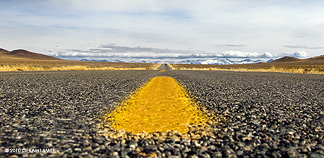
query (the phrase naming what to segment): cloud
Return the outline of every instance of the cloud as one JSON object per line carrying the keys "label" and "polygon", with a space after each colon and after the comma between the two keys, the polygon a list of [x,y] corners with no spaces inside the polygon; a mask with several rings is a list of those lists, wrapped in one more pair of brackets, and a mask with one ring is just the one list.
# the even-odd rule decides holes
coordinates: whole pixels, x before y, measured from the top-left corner
{"label": "cloud", "polygon": [[290,48],[294,48],[309,49],[324,49],[324,46],[317,47],[313,47],[301,45],[286,45],[283,47]]}
{"label": "cloud", "polygon": [[103,49],[96,49],[96,51],[107,52],[116,52],[120,53],[131,52],[146,52],[163,53],[177,52],[179,53],[184,51],[180,50],[175,50],[165,49],[155,48],[143,47],[139,46],[135,47],[123,46],[119,46],[115,44],[109,44],[107,45],[102,45],[98,47],[101,48],[105,48]]}
{"label": "cloud", "polygon": [[247,45],[241,44],[217,44],[213,46],[224,47],[244,47]]}
{"label": "cloud", "polygon": [[[0,39],[1,47],[11,49],[22,48],[39,52],[46,50],[68,55],[87,55],[94,56],[99,55],[106,56],[113,53],[143,53],[143,57],[149,53],[159,53],[155,56],[167,55],[172,56],[193,56],[197,53],[201,56],[240,57],[278,57],[272,54],[263,52],[287,52],[294,48],[302,50],[307,49],[312,56],[323,54],[322,47],[324,32],[324,18],[324,1],[317,0],[307,1],[298,0],[293,2],[289,1],[265,1],[245,0],[241,1],[233,0],[211,0],[203,2],[194,0],[143,0],[139,1],[119,0],[49,0],[45,1],[35,0],[26,1],[12,0],[0,1],[1,22],[0,27]],[[106,45],[107,41],[113,41],[123,45]],[[305,42],[318,47],[294,45],[296,43],[308,44]],[[88,47],[88,43],[103,47]],[[60,45],[60,50],[57,50],[56,45]],[[137,47],[139,44],[146,47]],[[237,50],[233,52],[227,50]]]}
{"label": "cloud", "polygon": [[297,51],[295,52],[288,52],[282,53],[278,55],[276,55],[276,57],[291,56],[289,57],[304,58],[309,57],[309,54],[307,52],[303,51]]}
{"label": "cloud", "polygon": [[298,51],[290,54],[292,54],[292,57],[299,57],[303,58],[308,56],[309,54],[304,51]]}
{"label": "cloud", "polygon": [[123,58],[146,59],[164,59],[168,58],[173,59],[199,58],[270,58],[274,56],[274,55],[268,52],[260,53],[254,52],[230,51],[218,52],[212,51],[214,52],[208,51],[178,50],[164,49],[148,47],[143,47],[139,46],[135,47],[124,46],[120,46],[116,44],[109,44],[105,45],[100,45],[98,48],[81,50],[77,49],[67,49],[66,51],[62,51],[58,53],[54,53],[53,55],[59,57],[89,57],[112,58]]}
{"label": "cloud", "polygon": [[138,1],[120,0],[92,0],[91,2],[87,0],[59,0],[55,1],[52,1],[58,5],[64,4],[65,5],[70,5],[75,7],[84,9],[88,10],[101,11],[111,10],[118,11],[134,11],[143,10],[159,12],[165,10],[175,9],[179,10],[184,8],[192,10],[192,9],[199,7],[211,5],[214,6],[220,6],[227,2],[225,2],[220,0],[215,0],[215,2],[211,1],[207,1],[203,4],[197,1],[193,0],[142,0]]}
{"label": "cloud", "polygon": [[272,54],[268,52],[262,53],[250,52],[234,51],[224,51],[226,52],[216,53],[218,57],[227,58],[270,58],[274,56]]}
{"label": "cloud", "polygon": [[68,59],[79,60],[83,59],[94,60],[120,61],[133,62],[164,62],[175,63],[183,61],[188,61],[192,60],[195,61],[202,60],[200,61],[211,60],[222,60],[233,59],[237,60],[242,59],[250,59],[257,60],[261,59],[264,61],[268,60],[271,58],[279,58],[284,56],[288,56],[300,58],[306,58],[309,54],[304,51],[288,52],[278,54],[274,54],[269,52],[256,52],[234,51],[233,50],[220,52],[214,51],[195,51],[164,49],[157,48],[151,47],[145,47],[139,46],[135,47],[127,46],[121,46],[114,43],[109,43],[111,44],[101,45],[96,48],[90,49],[69,49],[56,53],[52,52],[48,52],[52,55],[64,59]]}

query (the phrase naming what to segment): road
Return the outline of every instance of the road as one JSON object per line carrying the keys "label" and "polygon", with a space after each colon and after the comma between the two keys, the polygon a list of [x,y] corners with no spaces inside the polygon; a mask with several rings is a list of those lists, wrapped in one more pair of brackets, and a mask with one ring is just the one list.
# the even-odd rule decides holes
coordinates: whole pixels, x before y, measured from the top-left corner
{"label": "road", "polygon": [[159,70],[171,70],[172,68],[167,64],[162,64],[156,69]]}
{"label": "road", "polygon": [[[235,72],[207,71],[147,71],[68,71],[46,72],[0,72],[0,123],[0,144],[0,157],[17,156],[39,156],[43,157],[52,156],[86,156],[137,157],[142,156],[153,157],[184,156],[215,157],[248,155],[252,157],[262,156],[277,157],[293,156],[298,157],[306,156],[315,157],[324,157],[324,75],[275,73]],[[166,137],[162,132],[145,136],[136,136],[118,130],[113,136],[103,136],[102,131],[111,127],[99,127],[104,121],[102,117],[117,107],[119,103],[154,76],[168,76],[172,77],[182,84],[191,96],[211,113],[222,119],[211,123],[207,134],[202,137],[188,139],[181,135],[169,133]],[[55,153],[36,152],[18,153],[13,149],[25,149],[56,149]]]}

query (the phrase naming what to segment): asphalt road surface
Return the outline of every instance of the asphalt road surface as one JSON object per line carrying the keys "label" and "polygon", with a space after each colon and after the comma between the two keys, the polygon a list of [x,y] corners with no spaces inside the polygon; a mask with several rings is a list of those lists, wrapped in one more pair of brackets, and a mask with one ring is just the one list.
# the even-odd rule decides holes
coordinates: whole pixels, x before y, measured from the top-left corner
{"label": "asphalt road surface", "polygon": [[167,64],[162,64],[156,69],[159,70],[171,70],[172,68]]}
{"label": "asphalt road surface", "polygon": [[[324,75],[275,73],[237,72],[203,71],[146,71],[68,71],[46,72],[0,72],[0,79],[0,157],[28,157],[65,157],[78,156],[89,157],[94,156],[107,157],[169,157],[173,156],[190,157],[242,157],[246,156],[255,157],[324,157]],[[102,123],[102,116],[113,109],[124,99],[154,76],[171,76],[178,81],[189,91],[190,95],[207,108],[209,112],[224,119],[210,125],[213,129],[209,134],[196,140],[176,139],[172,137],[165,139],[156,138],[112,137],[100,135],[98,124]],[[54,149],[56,152],[47,152],[27,151],[31,149]],[[125,134],[131,136],[130,132]]]}

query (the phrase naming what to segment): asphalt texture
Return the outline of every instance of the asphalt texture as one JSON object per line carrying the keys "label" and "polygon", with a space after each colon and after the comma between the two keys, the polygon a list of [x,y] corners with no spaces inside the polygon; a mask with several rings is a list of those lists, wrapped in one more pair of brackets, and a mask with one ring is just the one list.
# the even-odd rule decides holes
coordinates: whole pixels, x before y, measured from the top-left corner
{"label": "asphalt texture", "polygon": [[165,71],[169,70],[172,70],[172,68],[167,64],[162,64],[156,69],[159,70],[167,70]]}
{"label": "asphalt texture", "polygon": [[[239,72],[199,71],[147,71],[69,71],[47,72],[0,72],[0,144],[0,157],[72,157],[76,156],[87,157],[168,157],[176,156],[181,157],[318,157],[324,157],[324,75],[273,73]],[[164,139],[154,137],[146,138],[135,138],[130,133],[126,133],[127,137],[105,136],[100,135],[98,124],[103,124],[102,116],[116,108],[120,102],[154,76],[171,76],[181,83],[188,91],[190,95],[210,112],[223,119],[210,124],[211,129],[208,135],[193,140],[171,137]],[[55,149],[56,153],[36,152],[15,152],[15,149],[44,149],[47,148]]]}

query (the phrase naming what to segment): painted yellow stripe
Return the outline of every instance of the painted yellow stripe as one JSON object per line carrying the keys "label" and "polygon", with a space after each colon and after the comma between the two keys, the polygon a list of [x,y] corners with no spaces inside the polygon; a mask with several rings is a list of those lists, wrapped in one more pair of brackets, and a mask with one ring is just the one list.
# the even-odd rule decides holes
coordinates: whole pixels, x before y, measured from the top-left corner
{"label": "painted yellow stripe", "polygon": [[107,119],[113,122],[112,126],[117,130],[122,129],[129,132],[138,133],[144,130],[145,132],[150,133],[156,131],[163,132],[169,130],[175,130],[184,134],[188,130],[187,125],[202,123],[206,122],[206,117],[195,105],[192,99],[190,99],[182,87],[178,84],[176,80],[170,77],[160,76],[152,79],[121,105],[122,106],[108,115]]}

